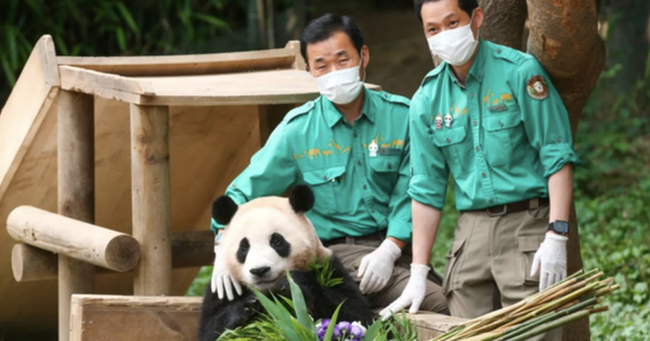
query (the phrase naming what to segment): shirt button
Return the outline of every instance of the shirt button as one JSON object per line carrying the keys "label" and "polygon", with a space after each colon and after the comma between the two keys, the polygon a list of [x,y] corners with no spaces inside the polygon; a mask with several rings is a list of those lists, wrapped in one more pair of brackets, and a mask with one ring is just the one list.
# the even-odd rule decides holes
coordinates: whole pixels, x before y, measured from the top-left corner
{"label": "shirt button", "polygon": [[476,151],[479,151],[480,148],[477,146],[475,148]]}
{"label": "shirt button", "polygon": [[561,142],[561,138],[557,138],[557,140],[556,140],[558,143]]}
{"label": "shirt button", "polygon": [[476,126],[477,125],[477,121],[473,121],[473,125]]}
{"label": "shirt button", "polygon": [[388,169],[392,169],[392,165],[390,164],[388,164]]}
{"label": "shirt button", "polygon": [[355,138],[357,137],[357,133],[355,132],[353,135],[354,139]]}
{"label": "shirt button", "polygon": [[489,200],[490,203],[493,203],[494,200],[491,198]]}
{"label": "shirt button", "polygon": [[470,98],[474,98],[474,94],[472,94],[474,93],[470,94]]}
{"label": "shirt button", "polygon": [[363,162],[359,161],[356,163],[360,166],[363,164],[361,163]]}
{"label": "shirt button", "polygon": [[367,187],[366,185],[363,185],[363,188],[364,190],[368,188]]}
{"label": "shirt button", "polygon": [[448,139],[447,137],[446,142],[450,142],[451,141],[449,137]]}
{"label": "shirt button", "polygon": [[503,123],[501,122],[499,122],[499,126],[502,127],[503,125]]}
{"label": "shirt button", "polygon": [[482,173],[482,177],[485,178],[486,177],[486,173]]}
{"label": "shirt button", "polygon": [[500,54],[501,53],[501,49],[498,49],[497,52],[498,53]]}
{"label": "shirt button", "polygon": [[327,176],[324,176],[324,180],[327,180]]}

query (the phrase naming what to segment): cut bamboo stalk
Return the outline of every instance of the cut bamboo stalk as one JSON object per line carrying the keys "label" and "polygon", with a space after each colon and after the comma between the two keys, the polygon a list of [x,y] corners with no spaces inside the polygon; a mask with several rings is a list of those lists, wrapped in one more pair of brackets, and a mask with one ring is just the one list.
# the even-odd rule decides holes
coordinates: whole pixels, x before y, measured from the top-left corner
{"label": "cut bamboo stalk", "polygon": [[169,159],[169,108],[165,106],[142,106],[131,104],[130,109],[131,139],[131,160],[133,236],[141,245],[142,260],[139,264],[134,274],[134,295],[171,295],[172,276],[171,243],[170,164]]}
{"label": "cut bamboo stalk", "polygon": [[[202,231],[179,232],[172,233],[172,268],[191,268],[212,265],[214,258],[213,244],[214,242],[214,235],[212,231],[208,230],[200,230]],[[17,282],[39,281],[56,279],[58,278],[57,271],[58,267],[57,260],[57,255],[49,251],[44,250],[25,244],[20,243],[13,246],[11,259],[14,278]],[[95,270],[98,275],[117,273],[104,267],[96,267]]]}
{"label": "cut bamboo stalk", "polygon": [[[68,217],[87,224],[77,226],[79,235],[55,234],[66,230],[61,226],[53,233],[48,241],[52,245],[56,244],[57,237],[62,245],[74,240],[78,241],[91,232],[86,229],[94,222],[95,191],[94,162],[94,100],[93,96],[67,91],[61,89],[58,96],[57,123],[58,213],[57,217]],[[71,295],[75,293],[93,293],[95,286],[95,274],[94,267],[66,252],[60,252],[58,259],[58,326],[59,340],[67,341],[69,337],[70,303]],[[74,247],[83,245],[70,243],[72,247],[65,250],[74,253]],[[33,227],[33,236],[38,227]],[[41,236],[48,236],[46,230]],[[43,220],[41,228],[47,223]]]}

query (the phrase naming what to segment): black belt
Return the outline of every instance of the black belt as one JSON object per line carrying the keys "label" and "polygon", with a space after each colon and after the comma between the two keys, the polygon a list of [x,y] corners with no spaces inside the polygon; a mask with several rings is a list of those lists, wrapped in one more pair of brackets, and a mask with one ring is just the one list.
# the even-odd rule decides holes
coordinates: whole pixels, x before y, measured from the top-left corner
{"label": "black belt", "polygon": [[382,231],[380,232],[358,237],[347,237],[349,236],[343,237],[335,238],[328,240],[322,240],[322,244],[326,247],[337,244],[342,244],[355,245],[359,241],[382,241],[385,239],[385,235],[386,231]]}
{"label": "black belt", "polygon": [[498,205],[482,209],[461,211],[461,213],[486,213],[490,216],[502,216],[508,213],[513,213],[520,212],[541,207],[549,206],[550,202],[548,198],[535,198],[533,199],[527,200],[513,203]]}

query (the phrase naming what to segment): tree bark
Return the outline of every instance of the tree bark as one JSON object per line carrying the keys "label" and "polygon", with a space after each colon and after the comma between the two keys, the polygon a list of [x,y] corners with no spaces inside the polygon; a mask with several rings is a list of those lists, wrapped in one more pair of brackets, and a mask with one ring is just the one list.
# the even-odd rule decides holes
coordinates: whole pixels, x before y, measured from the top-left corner
{"label": "tree bark", "polygon": [[479,5],[483,10],[485,14],[485,19],[480,31],[480,36],[486,40],[499,44],[511,47],[521,51],[525,50],[523,45],[524,39],[524,28],[527,15],[526,0],[479,0]]}
{"label": "tree bark", "polygon": [[[572,132],[574,137],[581,112],[599,77],[605,63],[605,46],[598,34],[597,5],[595,0],[561,0],[547,1],[527,0],[530,32],[528,52],[535,56],[546,69],[562,98],[570,116]],[[582,268],[582,263],[575,205],[572,205],[568,251],[568,273],[572,273]],[[590,337],[588,319],[582,319],[564,328],[563,340],[588,341]]]}

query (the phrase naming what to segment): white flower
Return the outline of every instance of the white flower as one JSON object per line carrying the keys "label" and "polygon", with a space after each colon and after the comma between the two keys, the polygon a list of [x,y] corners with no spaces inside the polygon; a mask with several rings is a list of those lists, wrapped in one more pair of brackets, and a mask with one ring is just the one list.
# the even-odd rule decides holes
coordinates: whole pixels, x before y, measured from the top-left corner
{"label": "white flower", "polygon": [[358,326],[363,332],[365,335],[366,329],[359,321],[355,321],[350,325],[354,326]]}

